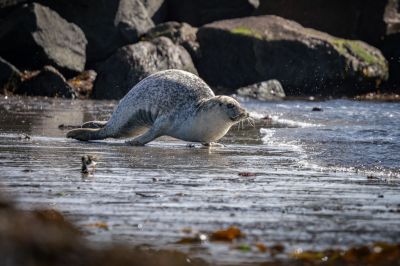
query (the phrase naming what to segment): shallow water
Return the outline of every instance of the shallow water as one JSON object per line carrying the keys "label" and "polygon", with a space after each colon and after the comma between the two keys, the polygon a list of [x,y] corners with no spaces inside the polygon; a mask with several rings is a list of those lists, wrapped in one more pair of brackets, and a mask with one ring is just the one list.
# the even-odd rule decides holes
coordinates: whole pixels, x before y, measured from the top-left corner
{"label": "shallow water", "polygon": [[[367,244],[377,241],[400,242],[400,181],[399,176],[400,144],[400,105],[393,103],[370,103],[339,100],[323,102],[289,102],[263,103],[255,101],[244,101],[244,106],[260,117],[268,115],[272,118],[272,126],[240,129],[235,128],[221,141],[226,147],[207,149],[186,147],[186,143],[167,138],[156,141],[145,147],[128,147],[121,141],[110,140],[85,143],[64,138],[66,131],[58,128],[59,124],[76,125],[89,120],[107,120],[116,102],[100,101],[77,101],[37,98],[0,98],[0,175],[1,193],[14,197],[22,208],[42,207],[58,209],[88,232],[88,238],[103,243],[111,240],[162,247],[178,248],[196,256],[204,257],[213,262],[242,264],[246,262],[267,260],[269,255],[257,251],[254,245],[258,241],[267,245],[284,244],[287,253],[299,249],[317,249]],[[239,242],[250,245],[253,251],[245,252],[233,248],[233,244],[207,242],[194,245],[178,245],[173,243],[188,235],[182,230],[190,227],[192,231],[210,232],[236,224],[248,237]],[[81,155],[96,155],[98,163],[95,175],[87,177],[80,173]],[[109,230],[88,226],[97,222],[107,223]],[[239,172],[253,172],[256,176],[245,177],[238,176]],[[310,112],[313,106],[321,107],[323,112]],[[31,139],[24,139],[27,133]]]}

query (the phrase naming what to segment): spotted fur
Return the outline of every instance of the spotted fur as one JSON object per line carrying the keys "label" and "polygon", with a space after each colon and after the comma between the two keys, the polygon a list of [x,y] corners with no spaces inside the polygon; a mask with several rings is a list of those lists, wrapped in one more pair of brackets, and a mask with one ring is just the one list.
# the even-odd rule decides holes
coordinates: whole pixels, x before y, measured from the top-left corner
{"label": "spotted fur", "polygon": [[143,145],[162,135],[166,135],[188,141],[207,143],[216,141],[225,135],[231,126],[249,115],[236,100],[227,96],[215,96],[210,87],[201,79],[195,75],[181,70],[166,70],[154,74],[144,79],[131,89],[128,93],[119,103],[108,122],[95,121],[85,123],[82,128],[73,130],[67,133],[67,137],[82,140],[92,140],[108,138],[135,137],[127,143],[134,145]]}

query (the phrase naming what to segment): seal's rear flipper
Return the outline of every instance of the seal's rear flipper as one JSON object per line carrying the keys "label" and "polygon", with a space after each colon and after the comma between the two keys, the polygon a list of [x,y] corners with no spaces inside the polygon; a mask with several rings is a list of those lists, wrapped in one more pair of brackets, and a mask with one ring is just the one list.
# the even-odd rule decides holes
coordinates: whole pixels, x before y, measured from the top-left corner
{"label": "seal's rear flipper", "polygon": [[104,131],[103,129],[83,128],[78,128],[80,129],[75,129],[68,132],[66,136],[68,137],[66,138],[71,138],[83,141],[104,139],[108,136],[105,136]]}
{"label": "seal's rear flipper", "polygon": [[80,127],[85,128],[101,128],[105,127],[108,121],[88,121],[90,122],[86,122]]}

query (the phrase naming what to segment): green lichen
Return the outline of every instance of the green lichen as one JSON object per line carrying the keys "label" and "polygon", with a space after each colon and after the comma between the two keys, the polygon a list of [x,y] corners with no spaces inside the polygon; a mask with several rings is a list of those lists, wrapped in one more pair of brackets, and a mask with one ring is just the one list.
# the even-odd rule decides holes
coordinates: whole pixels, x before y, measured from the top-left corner
{"label": "green lichen", "polygon": [[363,47],[361,42],[341,39],[335,39],[331,41],[332,45],[337,49],[339,53],[344,54],[349,53],[354,56],[358,58],[360,60],[370,65],[379,64],[377,65],[385,66],[386,64],[384,58],[369,51],[367,49]]}
{"label": "green lichen", "polygon": [[[375,78],[380,75],[385,81],[388,77],[388,67],[387,63],[385,59],[381,54],[370,49],[363,43],[359,41],[355,41],[342,39],[334,39],[329,41],[338,52],[344,56],[349,55],[358,59],[361,64],[356,64],[356,69],[361,72],[362,75],[367,78]],[[380,83],[380,79],[376,84]]]}
{"label": "green lichen", "polygon": [[261,34],[257,32],[252,29],[244,27],[237,27],[233,29],[232,28],[231,33],[241,35],[253,37],[258,39],[262,39],[262,35]]}

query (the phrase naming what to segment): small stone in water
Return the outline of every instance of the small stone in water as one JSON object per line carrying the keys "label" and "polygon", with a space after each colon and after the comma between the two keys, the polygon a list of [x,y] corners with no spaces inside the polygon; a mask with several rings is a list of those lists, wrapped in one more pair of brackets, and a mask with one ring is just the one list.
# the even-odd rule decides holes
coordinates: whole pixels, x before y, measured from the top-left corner
{"label": "small stone in water", "polygon": [[260,252],[266,252],[268,250],[267,246],[262,243],[259,242],[255,244],[255,245]]}
{"label": "small stone in water", "polygon": [[81,157],[82,164],[81,171],[84,174],[93,174],[95,170],[95,167],[97,163],[95,161],[96,158],[93,156],[89,155],[85,155]]}
{"label": "small stone in water", "polygon": [[30,136],[26,134],[23,134],[18,137],[20,140],[29,140],[32,138]]}
{"label": "small stone in water", "polygon": [[314,107],[313,106],[312,111],[323,111],[323,109],[319,107]]}
{"label": "small stone in water", "polygon": [[107,230],[107,232],[109,228],[107,224],[103,222],[95,222],[97,223],[89,224],[84,225],[90,227],[95,227],[100,229]]}
{"label": "small stone in water", "polygon": [[245,236],[241,231],[240,229],[234,226],[231,226],[225,230],[221,230],[213,232],[211,235],[210,239],[214,241],[232,241],[235,239],[240,238]]}
{"label": "small stone in water", "polygon": [[241,172],[237,174],[240,176],[245,177],[249,177],[256,176],[256,173],[248,172]]}

